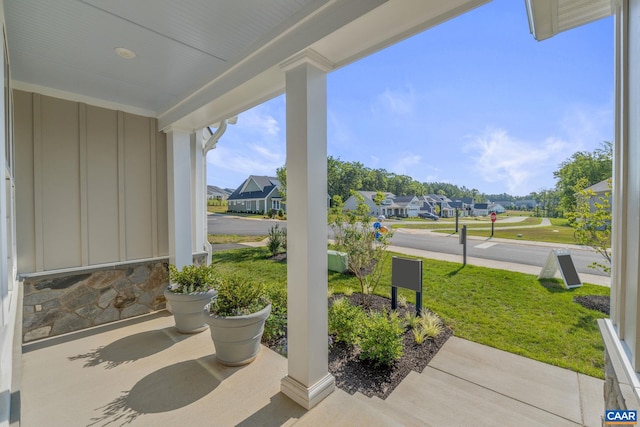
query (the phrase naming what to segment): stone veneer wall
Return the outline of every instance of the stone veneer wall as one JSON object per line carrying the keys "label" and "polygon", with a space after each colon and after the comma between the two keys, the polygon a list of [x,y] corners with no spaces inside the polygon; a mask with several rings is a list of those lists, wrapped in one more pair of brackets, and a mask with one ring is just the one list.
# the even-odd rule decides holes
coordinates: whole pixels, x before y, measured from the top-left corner
{"label": "stone veneer wall", "polygon": [[620,409],[627,409],[625,401],[611,360],[608,351],[605,350],[605,374],[604,393],[605,409],[611,410]]}
{"label": "stone veneer wall", "polygon": [[128,264],[88,273],[80,273],[42,277],[25,278],[23,282],[24,289],[23,304],[23,343],[78,330],[163,309],[166,303],[163,293],[168,285],[168,263],[156,260],[146,263]]}
{"label": "stone veneer wall", "polygon": [[[600,318],[598,323],[605,347],[604,361],[605,363],[604,402],[605,410],[611,410],[624,409],[640,411],[640,400],[634,389],[634,382],[630,381],[622,357],[619,347],[615,344],[611,329],[607,326],[607,322]],[[605,426],[605,420],[603,415],[602,421],[602,425]]]}

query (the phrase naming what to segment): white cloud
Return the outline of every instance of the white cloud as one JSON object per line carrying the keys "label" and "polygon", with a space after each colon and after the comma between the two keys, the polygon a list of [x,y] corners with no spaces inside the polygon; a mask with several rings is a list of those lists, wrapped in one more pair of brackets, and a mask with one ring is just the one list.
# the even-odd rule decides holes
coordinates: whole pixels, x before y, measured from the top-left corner
{"label": "white cloud", "polygon": [[278,136],[280,130],[280,126],[276,119],[270,114],[265,106],[261,105],[240,114],[237,125],[240,128],[246,129],[254,133],[270,136]]}
{"label": "white cloud", "polygon": [[484,135],[476,137],[465,147],[465,152],[472,154],[471,160],[474,172],[483,180],[490,183],[504,183],[511,194],[525,194],[538,188],[531,188],[540,176],[547,178],[553,171],[559,162],[557,159],[564,159],[573,148],[566,142],[556,138],[551,138],[538,142],[530,142],[518,140],[509,136],[505,130],[497,129],[487,131]]}
{"label": "white cloud", "polygon": [[226,133],[222,136],[215,149],[209,152],[207,156],[207,183],[224,187],[236,188],[250,175],[264,175],[275,176],[275,170],[284,165],[286,157],[284,135],[280,131],[283,127],[278,119],[270,113],[274,102],[283,102],[276,99],[267,104],[263,104],[239,115],[237,124],[228,126]]}
{"label": "white cloud", "polygon": [[373,113],[383,115],[389,114],[398,115],[405,115],[410,114],[414,111],[416,104],[415,95],[412,86],[408,86],[403,89],[392,90],[387,88],[383,93],[379,94],[371,108]]}
{"label": "white cloud", "polygon": [[402,153],[401,157],[394,161],[391,167],[391,171],[397,174],[401,174],[402,175],[406,174],[410,174],[410,170],[412,166],[419,164],[421,160],[421,156],[413,153],[406,152]]}
{"label": "white cloud", "polygon": [[560,124],[568,140],[571,141],[576,151],[580,151],[584,150],[591,151],[605,140],[609,141],[613,141],[613,126],[614,122],[613,113],[613,109],[611,105],[600,106],[578,105],[571,105],[560,121]]}

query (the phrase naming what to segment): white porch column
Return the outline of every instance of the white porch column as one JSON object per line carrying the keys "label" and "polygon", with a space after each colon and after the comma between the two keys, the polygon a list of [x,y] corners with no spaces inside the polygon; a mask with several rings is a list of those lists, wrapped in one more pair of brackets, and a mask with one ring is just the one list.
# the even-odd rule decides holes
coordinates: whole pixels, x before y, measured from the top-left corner
{"label": "white porch column", "polygon": [[612,237],[612,273],[610,318],[598,321],[605,346],[605,383],[604,387],[605,409],[631,409],[640,410],[640,200],[640,124],[637,119],[640,115],[640,27],[640,0],[621,0],[615,4],[615,140],[614,148],[612,216],[613,220]]}
{"label": "white porch column", "polygon": [[179,269],[193,262],[192,249],[192,212],[193,208],[191,194],[192,165],[191,152],[191,141],[190,132],[172,129],[167,132],[167,157],[168,201],[169,251],[170,263],[175,265]]}
{"label": "white porch column", "polygon": [[[190,134],[191,165],[192,173],[192,180],[191,184],[192,192],[192,200],[194,200],[194,206],[192,214],[194,227],[192,227],[193,250],[197,252],[201,252],[208,249],[205,244],[207,233],[206,222],[207,218],[207,191],[206,182],[203,143],[200,132]],[[209,259],[206,263],[209,264]]]}
{"label": "white porch column", "polygon": [[286,73],[286,92],[287,210],[288,246],[287,278],[288,288],[288,375],[281,381],[281,391],[303,407],[310,409],[333,391],[335,387],[335,380],[328,372],[327,261],[327,174],[326,73],[331,67],[328,61],[313,51],[308,51],[282,65]]}

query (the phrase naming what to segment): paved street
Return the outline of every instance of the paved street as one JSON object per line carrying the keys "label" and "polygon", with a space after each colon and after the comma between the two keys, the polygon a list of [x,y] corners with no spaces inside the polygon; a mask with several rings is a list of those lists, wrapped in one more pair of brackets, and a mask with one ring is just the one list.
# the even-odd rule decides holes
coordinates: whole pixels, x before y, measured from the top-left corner
{"label": "paved street", "polygon": [[[569,248],[578,273],[605,276],[602,272],[586,267],[594,261],[601,262],[601,257],[589,248],[573,245],[489,238],[470,236],[468,240],[467,256],[471,257],[534,266],[542,268],[546,261],[552,249]],[[428,230],[412,229],[396,229],[392,242],[394,246],[446,254],[459,255],[462,260],[462,247],[459,243],[458,235],[432,232]],[[208,233],[213,234],[266,235],[271,227],[277,224],[286,225],[285,221],[261,219],[248,219],[224,215],[210,215],[208,219]],[[331,238],[331,228],[327,227],[328,234]]]}

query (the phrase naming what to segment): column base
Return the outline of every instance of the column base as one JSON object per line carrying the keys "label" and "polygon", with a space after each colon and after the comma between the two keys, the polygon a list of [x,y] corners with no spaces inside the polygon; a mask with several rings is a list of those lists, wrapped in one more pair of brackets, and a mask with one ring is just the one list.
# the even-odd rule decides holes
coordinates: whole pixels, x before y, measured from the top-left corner
{"label": "column base", "polygon": [[298,381],[289,376],[284,377],[281,382],[281,392],[298,404],[308,410],[312,408],[335,390],[335,379],[331,374],[327,374],[326,376],[308,388]]}

